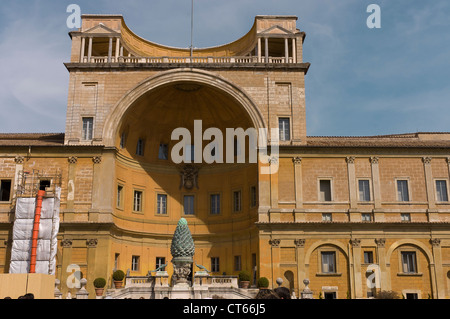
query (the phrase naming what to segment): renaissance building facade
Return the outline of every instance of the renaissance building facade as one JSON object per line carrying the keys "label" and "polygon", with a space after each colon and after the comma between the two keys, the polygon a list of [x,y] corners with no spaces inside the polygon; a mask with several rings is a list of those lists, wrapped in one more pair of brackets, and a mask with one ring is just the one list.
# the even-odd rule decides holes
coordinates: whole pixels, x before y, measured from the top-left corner
{"label": "renaissance building facade", "polygon": [[[113,270],[120,269],[132,276],[143,276],[162,265],[172,275],[170,246],[179,218],[187,219],[195,244],[194,262],[216,275],[237,275],[242,269],[252,273],[252,285],[261,277],[268,277],[271,287],[277,287],[277,277],[298,296],[305,287],[303,280],[308,279],[315,298],[370,298],[378,291],[394,291],[406,298],[450,298],[450,133],[422,133],[361,137],[308,137],[306,130],[305,80],[310,64],[303,61],[304,32],[298,30],[296,16],[257,16],[250,31],[240,39],[222,46],[195,50],[167,47],[140,38],[129,29],[121,15],[83,15],[81,29],[70,33],[72,49],[69,63],[64,63],[70,76],[65,134],[0,134],[0,272],[9,273],[15,203],[29,183],[31,194],[37,187],[51,193],[56,186],[61,188],[60,220],[56,258],[56,277],[62,283],[60,289],[65,294],[71,289],[64,284],[71,274],[71,265],[78,265],[87,281],[87,289],[94,295],[93,280],[98,277],[106,278],[111,288]],[[279,155],[252,163],[246,151],[245,162],[175,163],[171,155],[179,140],[173,140],[172,131],[184,127],[194,138],[196,121],[201,121],[203,131],[214,127],[225,133],[230,128],[279,129],[278,141],[269,138],[269,154],[274,145],[279,147]],[[211,141],[201,139],[197,144],[194,139],[183,148],[194,154],[205,149]],[[218,147],[209,151],[215,156],[225,156]],[[233,144],[245,153],[238,140]]]}

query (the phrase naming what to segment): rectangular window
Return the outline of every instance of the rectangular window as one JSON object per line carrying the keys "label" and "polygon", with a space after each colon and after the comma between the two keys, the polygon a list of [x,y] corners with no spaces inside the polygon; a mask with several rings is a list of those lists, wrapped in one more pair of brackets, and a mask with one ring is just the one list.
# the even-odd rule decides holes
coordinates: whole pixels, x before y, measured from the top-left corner
{"label": "rectangular window", "polygon": [[[166,264],[166,262],[164,261],[166,261],[165,257],[156,257],[156,268],[154,269],[157,269]],[[165,271],[165,266],[164,268],[159,271]]]}
{"label": "rectangular window", "polygon": [[373,264],[373,252],[371,251],[364,251],[364,263],[367,264]]}
{"label": "rectangular window", "polygon": [[220,194],[214,194],[210,196],[211,206],[211,214],[215,215],[220,214]]}
{"label": "rectangular window", "polygon": [[289,141],[290,139],[290,119],[288,118],[279,118],[279,140],[282,141]]}
{"label": "rectangular window", "polygon": [[184,198],[184,214],[187,215],[193,215],[195,214],[194,209],[194,196],[192,195],[185,195]]}
{"label": "rectangular window", "polygon": [[126,144],[126,134],[124,131],[121,135],[120,142],[120,148],[123,149],[125,148]]}
{"label": "rectangular window", "polygon": [[10,180],[1,180],[0,183],[0,201],[3,202],[9,202],[11,199],[11,195],[12,181]]}
{"label": "rectangular window", "polygon": [[365,222],[371,222],[372,220],[372,214],[370,213],[362,213],[362,221]]}
{"label": "rectangular window", "polygon": [[137,145],[136,148],[136,155],[140,156],[144,156],[144,140],[142,139],[138,139]]}
{"label": "rectangular window", "polygon": [[322,261],[322,273],[336,273],[336,253],[334,252],[323,252],[321,253]]}
{"label": "rectangular window", "polygon": [[142,206],[143,192],[141,191],[136,191],[135,189],[134,193],[133,202],[133,211],[137,212],[141,212],[142,210]]}
{"label": "rectangular window", "polygon": [[39,190],[46,191],[47,188],[51,187],[51,181],[49,180],[41,180],[39,184]]}
{"label": "rectangular window", "polygon": [[115,253],[114,263],[114,267],[116,270],[119,269],[119,261],[120,255],[119,253]]}
{"label": "rectangular window", "polygon": [[157,197],[157,214],[160,215],[166,215],[167,213],[167,195],[163,194],[158,194]]}
{"label": "rectangular window", "polygon": [[370,185],[369,180],[359,180],[359,200],[362,201],[369,201],[371,200],[370,195]]}
{"label": "rectangular window", "polygon": [[398,201],[404,201],[402,202],[409,201],[408,180],[397,180],[397,185]]}
{"label": "rectangular window", "polygon": [[322,221],[327,222],[331,222],[332,220],[332,214],[330,213],[323,213],[322,216]]}
{"label": "rectangular window", "polygon": [[241,191],[234,191],[233,194],[233,202],[234,212],[240,212],[241,210],[241,206],[242,196]]}
{"label": "rectangular window", "polygon": [[123,206],[123,187],[122,185],[118,185],[117,190],[117,208],[122,208]]}
{"label": "rectangular window", "polygon": [[401,216],[401,221],[404,222],[409,222],[411,221],[411,217],[410,213],[402,213]]}
{"label": "rectangular window", "polygon": [[211,272],[218,272],[220,271],[219,262],[219,257],[212,257],[211,260]]}
{"label": "rectangular window", "polygon": [[168,145],[166,144],[160,144],[158,158],[161,160],[168,160]]}
{"label": "rectangular window", "polygon": [[416,293],[406,293],[406,299],[418,299],[418,294]]}
{"label": "rectangular window", "polygon": [[257,194],[257,190],[256,186],[252,186],[251,189],[251,207],[253,208],[257,206],[258,201]]}
{"label": "rectangular window", "polygon": [[241,257],[239,254],[238,256],[234,256],[234,270],[237,271],[241,271]]}
{"label": "rectangular window", "polygon": [[132,256],[132,269],[130,270],[135,271],[139,271],[140,263],[140,256]]}
{"label": "rectangular window", "polygon": [[447,181],[445,180],[436,180],[436,189],[437,201],[440,202],[448,202],[448,198]]}
{"label": "rectangular window", "polygon": [[320,180],[319,182],[319,186],[320,188],[319,193],[320,197],[319,200],[323,202],[326,201],[330,201],[332,200],[331,191],[331,180]]}
{"label": "rectangular window", "polygon": [[401,253],[402,259],[402,267],[403,273],[417,273],[416,260],[416,253],[414,252],[403,252]]}
{"label": "rectangular window", "polygon": [[337,298],[336,293],[337,292],[324,292],[324,299],[335,299]]}
{"label": "rectangular window", "polygon": [[82,139],[86,141],[89,141],[93,139],[93,124],[94,120],[93,117],[84,117],[82,120],[83,124],[82,133]]}

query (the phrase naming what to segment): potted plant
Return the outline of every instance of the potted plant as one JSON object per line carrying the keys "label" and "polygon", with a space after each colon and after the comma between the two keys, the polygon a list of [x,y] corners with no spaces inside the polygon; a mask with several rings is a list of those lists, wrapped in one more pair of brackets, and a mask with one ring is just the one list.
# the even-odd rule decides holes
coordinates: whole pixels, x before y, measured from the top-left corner
{"label": "potted plant", "polygon": [[250,282],[250,278],[251,276],[249,272],[244,270],[245,271],[241,271],[238,276],[239,276],[239,280],[241,285],[241,288],[247,289],[249,286]]}
{"label": "potted plant", "polygon": [[123,280],[125,276],[125,273],[121,270],[116,270],[113,274],[113,278],[114,284],[116,289],[119,289],[123,287]]}
{"label": "potted plant", "polygon": [[261,289],[267,289],[269,286],[269,281],[266,277],[262,277],[258,279],[257,284],[258,288]]}
{"label": "potted plant", "polygon": [[102,296],[104,291],[104,287],[106,286],[106,280],[103,278],[96,278],[93,283],[95,288],[96,296]]}

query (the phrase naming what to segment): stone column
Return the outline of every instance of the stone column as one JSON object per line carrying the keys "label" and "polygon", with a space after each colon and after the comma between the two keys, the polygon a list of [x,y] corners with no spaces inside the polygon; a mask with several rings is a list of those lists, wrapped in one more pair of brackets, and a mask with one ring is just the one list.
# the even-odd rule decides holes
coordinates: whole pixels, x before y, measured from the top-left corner
{"label": "stone column", "polygon": [[89,37],[88,52],[88,61],[86,62],[91,63],[92,51],[93,42],[93,38],[91,37]]}
{"label": "stone column", "polygon": [[372,176],[372,181],[374,201],[374,221],[377,222],[384,222],[384,213],[382,213],[381,208],[381,188],[379,170],[379,158],[377,157],[371,157],[370,160],[371,164]]}
{"label": "stone column", "polygon": [[353,270],[354,280],[353,278],[354,286],[354,294],[355,298],[362,298],[363,296],[362,282],[361,263],[361,249],[360,244],[361,240],[359,239],[352,239],[351,242],[352,247],[353,263]]}
{"label": "stone column", "polygon": [[289,45],[288,38],[285,38],[285,63],[289,63]]}
{"label": "stone column", "polygon": [[80,63],[84,63],[85,49],[85,43],[86,38],[84,37],[82,37],[81,40],[81,46],[80,59]]}
{"label": "stone column", "polygon": [[430,240],[432,247],[433,259],[434,257],[436,289],[437,296],[433,297],[440,299],[446,299],[445,279],[446,280],[444,272],[442,265],[443,262],[442,257],[441,243],[441,239],[434,238]]}
{"label": "stone column", "polygon": [[261,61],[262,59],[262,51],[261,53],[262,47],[261,42],[261,38],[258,38],[257,51],[258,49],[258,63],[259,63],[263,62]]}
{"label": "stone column", "polygon": [[123,55],[121,53],[120,38],[118,36],[116,39],[116,43],[115,58],[115,62],[118,63],[118,61],[119,55]]}
{"label": "stone column", "polygon": [[269,40],[266,36],[265,41],[265,63],[269,63]]}
{"label": "stone column", "polygon": [[292,40],[292,55],[293,63],[297,63],[296,44],[296,40],[294,37]]}
{"label": "stone column", "polygon": [[112,52],[113,42],[113,38],[111,37],[109,37],[108,55],[108,63],[111,63],[112,61]]}

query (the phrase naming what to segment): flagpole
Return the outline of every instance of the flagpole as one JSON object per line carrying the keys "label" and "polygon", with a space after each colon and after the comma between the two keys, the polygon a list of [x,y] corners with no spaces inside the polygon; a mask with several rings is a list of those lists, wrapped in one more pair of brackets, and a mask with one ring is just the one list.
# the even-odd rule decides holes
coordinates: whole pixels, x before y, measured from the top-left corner
{"label": "flagpole", "polygon": [[190,52],[190,56],[193,57],[193,37],[194,21],[194,0],[192,0],[191,17],[191,41]]}

